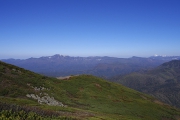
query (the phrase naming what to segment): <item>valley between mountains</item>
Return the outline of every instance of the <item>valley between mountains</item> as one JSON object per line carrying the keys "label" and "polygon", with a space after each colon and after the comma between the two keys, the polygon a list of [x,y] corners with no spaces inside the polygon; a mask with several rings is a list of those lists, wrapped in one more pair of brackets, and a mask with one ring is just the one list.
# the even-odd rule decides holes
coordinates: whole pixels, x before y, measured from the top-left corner
{"label": "valley between mountains", "polygon": [[[59,119],[66,120],[64,119],[75,120],[83,119],[102,120],[112,120],[116,119],[123,120],[180,120],[180,102],[179,104],[180,98],[180,62],[179,57],[152,57],[146,58],[134,57],[125,59],[106,57],[94,57],[84,58],[80,57],[74,58],[67,56],[54,55],[56,56],[37,58],[32,58],[24,60],[17,60],[13,59],[1,60],[5,62],[0,62],[0,118],[5,119],[19,119],[17,118],[26,119]],[[54,78],[67,75],[70,77],[63,79]]]}

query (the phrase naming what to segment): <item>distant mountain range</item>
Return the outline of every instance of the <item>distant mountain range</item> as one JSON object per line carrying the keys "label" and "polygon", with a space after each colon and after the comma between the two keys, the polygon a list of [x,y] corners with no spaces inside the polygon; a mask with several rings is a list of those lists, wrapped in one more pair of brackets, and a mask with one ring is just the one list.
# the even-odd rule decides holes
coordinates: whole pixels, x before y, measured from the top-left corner
{"label": "distant mountain range", "polygon": [[176,59],[180,59],[180,56],[165,56],[167,57],[159,56],[155,56],[147,58],[137,57],[128,58],[124,58],[106,57],[108,56],[102,57],[77,57],[65,56],[57,54],[56,55],[44,57],[37,58],[21,59],[2,59],[2,61],[30,70],[34,72],[49,76],[57,77],[62,76],[72,75],[81,74],[89,74],[105,78],[110,78],[114,76],[121,75],[144,69],[148,69],[153,68],[165,62],[172,61],[170,60]]}
{"label": "distant mountain range", "polygon": [[172,60],[172,61],[164,63],[161,65],[151,70],[136,72],[122,76],[120,76],[112,79],[126,86],[142,92],[150,94],[163,101],[169,104],[180,108],[180,60]]}

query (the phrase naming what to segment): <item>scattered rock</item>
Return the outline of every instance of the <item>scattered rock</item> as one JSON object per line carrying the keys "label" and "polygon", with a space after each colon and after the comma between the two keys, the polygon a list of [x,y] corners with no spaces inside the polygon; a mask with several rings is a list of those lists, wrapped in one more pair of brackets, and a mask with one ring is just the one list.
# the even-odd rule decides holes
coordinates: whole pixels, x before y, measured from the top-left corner
{"label": "scattered rock", "polygon": [[47,104],[51,106],[57,106],[66,107],[66,105],[64,105],[60,102],[54,99],[54,97],[50,97],[46,92],[46,95],[42,97],[39,96],[34,94],[27,94],[26,97],[31,98],[37,100],[38,100],[39,105],[40,104],[44,104],[43,103]]}

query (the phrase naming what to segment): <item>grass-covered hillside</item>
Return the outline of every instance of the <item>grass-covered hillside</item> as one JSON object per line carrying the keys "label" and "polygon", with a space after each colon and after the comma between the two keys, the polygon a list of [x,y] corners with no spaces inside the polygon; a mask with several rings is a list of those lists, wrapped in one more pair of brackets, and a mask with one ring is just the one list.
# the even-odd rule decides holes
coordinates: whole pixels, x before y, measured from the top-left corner
{"label": "grass-covered hillside", "polygon": [[28,119],[76,119],[109,120],[119,119],[122,120],[177,120],[180,118],[180,111],[163,103],[159,101],[154,98],[147,95],[128,88],[116,83],[112,83],[96,77],[88,75],[74,76],[70,77],[69,79],[61,80],[54,78],[45,77],[40,75],[12,65],[1,62],[0,63],[0,119],[4,118],[15,119],[21,119],[19,118]]}
{"label": "grass-covered hillside", "polygon": [[124,85],[137,90],[143,92],[150,94],[163,101],[169,104],[180,108],[180,60],[174,60],[163,64],[156,68],[145,72],[138,72],[132,73],[115,79],[119,82]]}

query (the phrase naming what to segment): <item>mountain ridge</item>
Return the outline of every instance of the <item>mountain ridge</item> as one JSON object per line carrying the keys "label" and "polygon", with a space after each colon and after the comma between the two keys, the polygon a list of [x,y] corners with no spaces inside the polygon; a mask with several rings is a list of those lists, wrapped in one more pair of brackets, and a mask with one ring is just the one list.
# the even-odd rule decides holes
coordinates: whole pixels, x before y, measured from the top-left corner
{"label": "mountain ridge", "polygon": [[124,58],[109,57],[107,56],[102,57],[98,56],[92,57],[77,57],[65,56],[57,54],[56,55],[37,58],[32,58],[26,59],[20,60],[22,59],[4,59],[1,61],[19,66],[24,68],[44,75],[56,77],[72,75],[81,74],[89,74],[105,78],[110,78],[114,76],[121,75],[136,71],[143,69],[147,69],[155,67],[165,62],[169,61],[173,59],[180,59],[180,56],[164,57],[154,57],[144,58],[140,57]]}
{"label": "mountain ridge", "polygon": [[150,94],[163,101],[171,105],[178,107],[180,107],[180,84],[180,60],[172,60],[172,61],[164,63],[161,65],[153,69],[145,71],[146,72],[136,72],[119,77],[115,78],[116,80],[116,82],[118,82],[126,86],[145,93]]}

